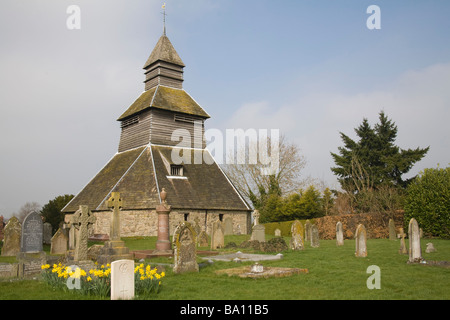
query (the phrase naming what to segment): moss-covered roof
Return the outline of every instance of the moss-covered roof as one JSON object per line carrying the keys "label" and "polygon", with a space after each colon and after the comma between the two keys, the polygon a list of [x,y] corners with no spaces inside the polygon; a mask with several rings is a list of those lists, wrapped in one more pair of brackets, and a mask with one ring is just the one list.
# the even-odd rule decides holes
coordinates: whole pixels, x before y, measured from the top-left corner
{"label": "moss-covered roof", "polygon": [[170,41],[166,35],[162,35],[157,43],[150,56],[146,62],[143,68],[146,68],[155,62],[159,60],[164,61],[178,65],[183,67],[185,66],[183,62],[174,48]]}
{"label": "moss-covered roof", "polygon": [[151,108],[156,108],[170,111],[199,116],[205,118],[210,118],[209,114],[204,111],[201,107],[185,90],[172,88],[164,86],[157,86],[141,94],[141,95],[117,120],[121,121],[145,110]]}
{"label": "moss-covered roof", "polygon": [[[150,146],[144,146],[132,150],[116,154],[107,164],[62,211],[66,213],[74,212],[82,205],[88,205],[91,210],[107,211],[106,202],[112,192],[120,192],[124,210],[142,210],[155,209],[159,202],[159,193],[164,187],[168,195],[167,202],[175,209],[181,209],[250,211],[249,207],[241,197],[216,163],[209,165],[212,161],[208,152],[204,152],[204,164],[183,164],[183,177],[170,177],[171,154],[174,147]],[[189,152],[193,156],[193,149],[181,149],[185,152]]]}

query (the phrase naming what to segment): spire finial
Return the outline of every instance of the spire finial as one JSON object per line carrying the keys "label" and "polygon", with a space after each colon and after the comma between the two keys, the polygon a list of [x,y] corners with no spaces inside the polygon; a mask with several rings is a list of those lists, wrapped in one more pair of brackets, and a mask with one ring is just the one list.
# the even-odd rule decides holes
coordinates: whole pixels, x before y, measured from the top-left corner
{"label": "spire finial", "polygon": [[167,13],[166,15],[165,9],[166,3],[164,2],[162,6],[163,12],[160,13],[163,14],[163,22],[164,26],[163,35],[166,35],[166,23],[165,25],[166,19],[166,17]]}

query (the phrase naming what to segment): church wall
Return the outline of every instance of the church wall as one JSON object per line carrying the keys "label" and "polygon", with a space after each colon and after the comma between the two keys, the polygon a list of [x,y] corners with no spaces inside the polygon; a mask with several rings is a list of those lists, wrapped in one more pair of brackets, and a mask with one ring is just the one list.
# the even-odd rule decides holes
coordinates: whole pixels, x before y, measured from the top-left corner
{"label": "church wall", "polygon": [[[197,223],[200,227],[200,230],[205,227],[208,234],[210,234],[212,223],[222,218],[222,221],[231,216],[233,222],[233,234],[249,234],[251,226],[250,223],[250,214],[245,211],[198,210],[173,210],[169,216],[169,233],[172,235],[177,225],[185,220],[185,216],[188,222],[195,226]],[[152,236],[157,236],[157,228],[158,220],[156,210],[127,210],[121,212],[121,237]],[[92,234],[109,234],[110,230],[111,212],[95,212],[96,220]]]}

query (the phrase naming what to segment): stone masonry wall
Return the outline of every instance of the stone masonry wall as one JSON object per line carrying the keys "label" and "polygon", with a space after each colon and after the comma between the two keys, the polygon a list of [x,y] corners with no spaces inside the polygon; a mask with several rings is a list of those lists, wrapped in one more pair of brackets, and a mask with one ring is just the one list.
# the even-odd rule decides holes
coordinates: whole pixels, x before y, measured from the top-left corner
{"label": "stone masonry wall", "polygon": [[[195,226],[197,222],[200,227],[206,227],[206,231],[209,235],[212,223],[217,220],[222,219],[223,222],[227,217],[233,218],[233,231],[236,235],[240,229],[240,234],[248,234],[250,229],[250,215],[245,212],[239,211],[199,210],[174,211],[169,214],[169,233],[172,235],[177,224],[186,220]],[[157,236],[157,230],[158,218],[155,210],[137,210],[133,211],[121,211],[121,237],[150,236]],[[94,227],[90,234],[109,234],[110,230],[111,212],[95,212],[96,220]]]}
{"label": "stone masonry wall", "polygon": [[[342,223],[344,232],[344,239],[353,239],[358,224],[363,224],[367,231],[367,238],[389,238],[389,229],[388,225],[389,221],[389,216],[379,213],[367,213],[365,214],[355,214],[332,216],[327,216],[315,219],[314,222],[318,227],[319,231],[319,237],[322,239],[336,239],[336,224],[339,220]],[[403,222],[404,212],[396,212],[393,218],[395,223],[397,233],[399,232],[399,228],[403,227]]]}

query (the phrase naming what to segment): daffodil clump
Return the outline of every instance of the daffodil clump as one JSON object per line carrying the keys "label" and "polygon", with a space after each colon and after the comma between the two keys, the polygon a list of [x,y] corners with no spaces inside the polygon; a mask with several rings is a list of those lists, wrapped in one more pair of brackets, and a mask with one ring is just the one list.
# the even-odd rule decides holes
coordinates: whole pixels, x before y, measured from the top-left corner
{"label": "daffodil clump", "polygon": [[[109,264],[99,266],[95,269],[92,269],[87,272],[79,267],[70,267],[60,263],[51,265],[45,264],[41,266],[43,280],[55,289],[69,290],[73,290],[81,294],[101,296],[106,297],[110,295],[111,279],[111,268]],[[152,269],[150,265],[141,264],[136,266],[134,271],[135,277],[135,294],[138,296],[147,296],[152,292],[158,293],[162,284],[161,279],[165,276],[164,272],[158,273],[156,268]]]}
{"label": "daffodil clump", "polygon": [[161,279],[165,276],[165,272],[158,273],[156,268],[152,269],[150,265],[145,266],[142,262],[141,264],[136,266],[134,271],[135,279],[135,291],[137,295],[149,296],[151,292],[159,293],[160,288],[162,283]]}

